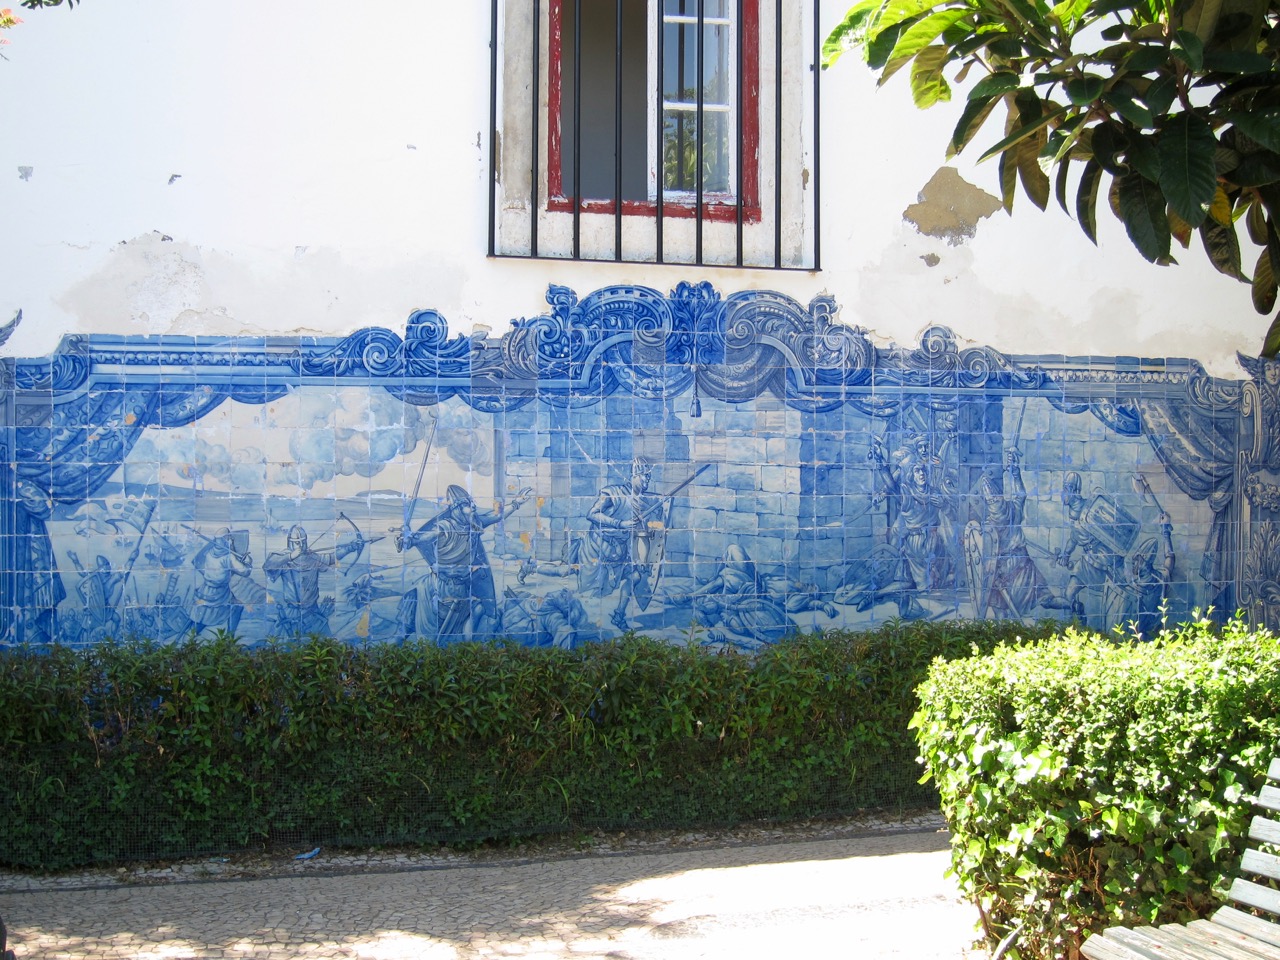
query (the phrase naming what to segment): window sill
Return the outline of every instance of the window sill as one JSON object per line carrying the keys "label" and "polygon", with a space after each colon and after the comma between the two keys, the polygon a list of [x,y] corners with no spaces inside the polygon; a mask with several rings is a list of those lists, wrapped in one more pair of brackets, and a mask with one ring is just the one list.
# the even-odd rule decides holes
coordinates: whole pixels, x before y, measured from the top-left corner
{"label": "window sill", "polygon": [[[736,198],[719,195],[712,199],[705,199],[702,208],[702,218],[707,221],[723,223],[736,223],[739,209]],[[664,217],[692,219],[696,217],[697,204],[682,199],[664,199],[662,208]],[[657,218],[657,201],[624,201],[621,210],[623,216]],[[577,203],[579,213],[588,214],[616,215],[616,206],[613,200],[582,199]],[[552,195],[547,204],[548,211],[559,213],[573,213],[575,205],[572,198]],[[754,224],[761,222],[761,209],[759,205],[747,202],[741,207],[743,224]]]}

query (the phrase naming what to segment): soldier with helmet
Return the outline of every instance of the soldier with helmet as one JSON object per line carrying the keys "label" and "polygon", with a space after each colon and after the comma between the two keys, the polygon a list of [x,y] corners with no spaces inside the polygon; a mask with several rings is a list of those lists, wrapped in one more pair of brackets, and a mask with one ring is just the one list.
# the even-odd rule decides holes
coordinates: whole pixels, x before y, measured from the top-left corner
{"label": "soldier with helmet", "polygon": [[361,542],[340,544],[332,551],[315,551],[309,548],[307,533],[299,524],[289,529],[286,551],[269,553],[263,565],[263,571],[271,582],[279,581],[283,591],[276,605],[276,627],[281,636],[329,635],[328,614],[333,610],[333,597],[320,598],[319,582],[320,574],[337,564],[343,557],[360,549]]}
{"label": "soldier with helmet", "polygon": [[508,516],[531,498],[532,491],[526,488],[498,510],[481,510],[465,488],[452,483],[446,490],[447,508],[414,531],[402,530],[396,537],[397,552],[416,548],[429,566],[429,571],[402,599],[400,617],[406,636],[428,636],[446,642],[490,636],[499,629],[500,620],[493,574],[481,537],[484,530]]}
{"label": "soldier with helmet", "polygon": [[669,508],[669,497],[659,497],[649,492],[653,468],[645,459],[638,457],[632,461],[629,483],[604,485],[587,514],[590,526],[583,557],[583,585],[593,596],[604,597],[618,589],[619,600],[609,619],[620,630],[628,630],[627,609],[633,595],[643,611],[652,595],[659,550],[655,550],[655,538],[665,526],[666,516],[662,508]]}

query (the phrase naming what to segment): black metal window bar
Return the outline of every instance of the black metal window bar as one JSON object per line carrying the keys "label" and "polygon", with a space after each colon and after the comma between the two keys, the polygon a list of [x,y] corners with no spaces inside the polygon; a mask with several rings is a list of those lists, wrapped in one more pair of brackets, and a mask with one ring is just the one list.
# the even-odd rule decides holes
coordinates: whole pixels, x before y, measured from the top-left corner
{"label": "black metal window bar", "polygon": [[491,0],[489,256],[816,270],[821,268],[820,0],[733,0]]}

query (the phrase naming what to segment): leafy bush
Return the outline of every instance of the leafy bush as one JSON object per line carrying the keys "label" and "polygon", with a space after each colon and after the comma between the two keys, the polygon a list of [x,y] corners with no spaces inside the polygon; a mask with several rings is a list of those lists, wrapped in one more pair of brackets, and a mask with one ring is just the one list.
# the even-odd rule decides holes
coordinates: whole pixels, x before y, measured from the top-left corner
{"label": "leafy bush", "polygon": [[1025,630],[1017,624],[892,624],[874,633],[832,633],[794,638],[751,658],[635,638],[568,651],[497,644],[351,646],[323,639],[245,649],[232,639],[167,646],[135,641],[76,651],[61,647],[0,650],[0,864],[49,869],[128,858],[185,856],[276,844],[376,844],[468,841],[589,828],[728,824],[757,819],[805,818],[933,802],[932,789],[919,786],[908,720],[915,709],[914,691],[934,658],[963,656]]}
{"label": "leafy bush", "polygon": [[1008,957],[1075,958],[1086,934],[1110,925],[1184,921],[1206,913],[1225,889],[1224,874],[1235,870],[1250,811],[1240,798],[1257,785],[1280,735],[1280,640],[1234,621],[1220,631],[1203,622],[1170,631],[1151,644],[1122,643],[1069,630],[1062,638],[997,647],[990,655],[934,664],[919,691],[922,707],[913,719],[928,777],[936,784],[952,833],[952,870],[964,892],[978,903],[991,944],[1010,936],[1016,945]]}

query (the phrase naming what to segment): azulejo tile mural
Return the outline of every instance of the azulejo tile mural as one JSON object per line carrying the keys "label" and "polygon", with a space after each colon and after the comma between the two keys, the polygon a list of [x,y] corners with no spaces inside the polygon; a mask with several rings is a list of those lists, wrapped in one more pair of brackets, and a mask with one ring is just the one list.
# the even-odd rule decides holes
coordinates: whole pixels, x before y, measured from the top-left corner
{"label": "azulejo tile mural", "polygon": [[1002,355],[933,326],[914,347],[877,347],[862,329],[835,322],[836,304],[820,297],[807,306],[766,290],[722,295],[707,284],[682,284],[668,295],[642,287],[607,287],[584,297],[552,286],[546,315],[516,320],[501,338],[453,336],[435,311],[414,312],[403,335],[376,327],[339,339],[75,336],[47,360],[5,360],[3,643],[88,643],[131,634],[166,640],[231,630],[245,642],[318,633],[356,642],[511,637],[528,644],[571,646],[635,630],[671,640],[755,649],[797,630],[874,624],[889,618],[1070,617],[1150,635],[1162,617],[1239,609],[1274,627],[1280,619],[1280,365],[1244,358],[1241,380],[1210,378],[1195,360]]}

